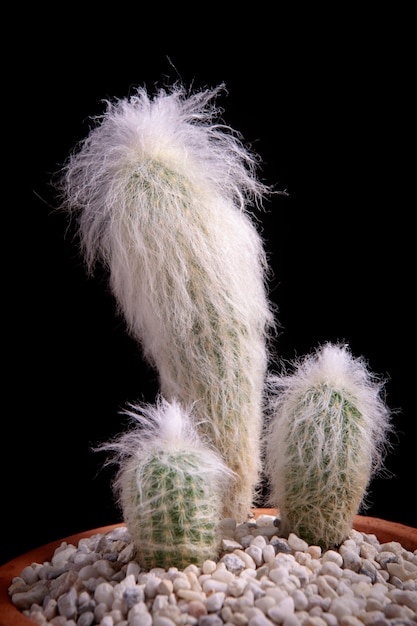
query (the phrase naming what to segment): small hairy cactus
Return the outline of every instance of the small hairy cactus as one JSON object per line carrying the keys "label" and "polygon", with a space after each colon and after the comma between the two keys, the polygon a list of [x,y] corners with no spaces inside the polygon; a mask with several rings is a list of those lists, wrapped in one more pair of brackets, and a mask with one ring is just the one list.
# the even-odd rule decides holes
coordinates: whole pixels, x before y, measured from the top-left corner
{"label": "small hairy cactus", "polygon": [[189,413],[176,404],[159,399],[156,405],[132,406],[132,410],[125,411],[138,423],[134,429],[124,434],[116,441],[101,446],[101,450],[113,450],[119,469],[114,485],[123,513],[125,522],[137,550],[137,557],[142,566],[149,569],[153,567],[184,567],[191,563],[200,565],[207,559],[218,558],[220,536],[219,531],[224,491],[233,476],[218,454],[203,442],[197,434]]}
{"label": "small hairy cactus", "polygon": [[327,344],[297,363],[292,374],[272,378],[271,414],[265,438],[266,474],[270,483],[270,505],[278,507],[281,519],[280,532],[284,535],[294,532],[311,544],[317,544],[327,549],[339,545],[351,530],[354,517],[363,503],[370,480],[380,466],[387,443],[386,437],[389,429],[389,412],[381,396],[382,384],[368,369],[363,359],[354,359],[346,346]]}
{"label": "small hairy cactus", "polygon": [[261,471],[260,442],[263,418],[263,396],[268,357],[267,343],[275,322],[264,285],[268,267],[261,238],[247,211],[248,203],[259,204],[267,189],[254,175],[256,159],[242,144],[236,133],[214,120],[220,112],[212,103],[222,87],[189,95],[182,87],[174,86],[168,91],[161,89],[152,100],[142,88],[130,98],[109,103],[105,113],[63,168],[59,185],[64,199],[63,207],[78,218],[80,238],[87,265],[90,271],[98,260],[109,269],[111,287],[130,332],[139,342],[147,359],[158,370],[161,395],[186,407],[192,404],[199,430],[206,435],[238,478],[224,495],[224,516],[244,521],[253,502]]}

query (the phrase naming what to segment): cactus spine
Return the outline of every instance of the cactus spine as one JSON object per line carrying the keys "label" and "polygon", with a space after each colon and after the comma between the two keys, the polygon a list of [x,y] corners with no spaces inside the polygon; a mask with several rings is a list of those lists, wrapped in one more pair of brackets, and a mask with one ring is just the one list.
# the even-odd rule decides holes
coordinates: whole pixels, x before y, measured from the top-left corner
{"label": "cactus spine", "polygon": [[238,477],[224,496],[224,516],[245,520],[253,501],[261,470],[260,447],[263,395],[268,357],[267,343],[274,321],[265,288],[267,264],[262,241],[246,210],[248,202],[259,203],[267,189],[254,176],[256,159],[241,143],[236,133],[212,120],[220,113],[212,103],[222,87],[189,95],[176,85],[169,92],[162,90],[151,100],[143,88],[130,98],[108,103],[108,110],[64,168],[61,182],[65,208],[78,216],[82,247],[89,270],[100,260],[109,268],[111,287],[130,332],[139,342],[147,359],[158,371],[162,396],[186,406],[192,404],[199,429],[219,451],[227,465]]}
{"label": "cactus spine", "polygon": [[218,558],[220,536],[219,531],[224,490],[233,476],[218,454],[202,441],[193,424],[190,411],[185,411],[178,404],[159,399],[156,405],[134,405],[131,410],[126,411],[137,423],[137,427],[124,434],[115,442],[103,445],[101,449],[114,451],[114,460],[120,463],[114,486],[123,512],[125,522],[137,550],[137,558],[144,568],[161,567],[184,567],[191,563],[200,565],[207,559]]}
{"label": "cactus spine", "polygon": [[311,544],[317,544],[326,549],[334,547],[341,543],[351,530],[354,517],[362,504],[371,478],[380,466],[387,442],[386,438],[389,427],[389,414],[381,395],[382,383],[370,373],[362,359],[354,359],[346,346],[327,344],[314,354],[306,357],[296,365],[292,374],[272,379],[272,413],[266,436],[266,471],[271,487],[271,504],[279,508],[281,519],[280,531],[284,536],[293,531]]}

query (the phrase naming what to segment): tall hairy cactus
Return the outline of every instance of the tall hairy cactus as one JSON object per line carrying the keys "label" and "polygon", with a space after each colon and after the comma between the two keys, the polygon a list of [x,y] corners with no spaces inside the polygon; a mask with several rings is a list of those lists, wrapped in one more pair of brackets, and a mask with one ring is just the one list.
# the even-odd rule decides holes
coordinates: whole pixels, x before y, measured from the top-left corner
{"label": "tall hairy cactus", "polygon": [[238,478],[224,495],[224,515],[242,521],[252,505],[261,470],[260,451],[263,393],[268,357],[267,343],[274,321],[265,286],[267,263],[262,241],[247,209],[250,204],[259,205],[267,190],[255,175],[257,159],[242,143],[237,133],[218,122],[219,111],[214,102],[222,87],[190,94],[176,84],[168,90],[160,89],[152,99],[141,87],[130,98],[107,102],[107,111],[98,120],[62,170],[59,185],[65,210],[77,217],[82,248],[89,271],[99,262],[108,268],[111,288],[129,330],[143,348],[144,355],[158,371],[162,396],[186,407],[193,403],[196,422]]}
{"label": "tall hairy cactus", "polygon": [[207,559],[218,558],[221,537],[219,531],[224,490],[234,478],[217,452],[204,442],[198,434],[191,417],[193,411],[184,409],[177,403],[158,398],[155,405],[134,405],[126,412],[134,422],[134,427],[114,441],[102,446],[101,450],[111,450],[114,456],[106,462],[117,461],[119,468],[114,485],[123,513],[125,522],[137,550],[137,558],[143,567],[184,567],[191,563],[200,565]]}
{"label": "tall hairy cactus", "polygon": [[352,528],[353,519],[363,502],[370,480],[380,466],[387,447],[387,435],[390,428],[389,413],[382,396],[383,383],[369,371],[363,359],[353,358],[347,346],[327,343],[315,352],[294,365],[294,371],[290,374],[271,378],[271,414],[265,437],[266,473],[270,486],[270,504],[279,508],[281,519],[280,532],[284,535],[293,531],[310,543],[320,545],[326,549],[339,545]]}

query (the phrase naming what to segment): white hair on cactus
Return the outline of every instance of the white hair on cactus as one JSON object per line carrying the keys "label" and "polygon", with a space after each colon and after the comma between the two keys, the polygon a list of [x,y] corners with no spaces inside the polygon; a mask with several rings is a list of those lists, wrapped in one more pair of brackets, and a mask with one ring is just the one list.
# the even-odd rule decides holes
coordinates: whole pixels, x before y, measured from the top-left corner
{"label": "white hair on cactus", "polygon": [[[137,456],[139,461],[145,450],[149,451],[155,445],[159,448],[163,446],[170,451],[187,446],[198,451],[204,450],[204,454],[208,454],[208,458],[213,462],[213,468],[221,459],[217,450],[212,446],[211,442],[198,432],[198,424],[193,415],[194,406],[184,407],[176,400],[168,401],[159,393],[154,404],[145,402],[129,403],[121,413],[129,418],[131,426],[126,432],[116,436],[114,440],[108,442],[99,447],[98,450],[109,450],[113,452],[110,463],[116,462],[123,466],[124,459]],[[229,469],[225,474],[232,474]]]}
{"label": "white hair on cactus", "polygon": [[131,405],[125,412],[133,421],[132,429],[110,442],[102,445],[98,449],[112,452],[106,463],[116,462],[120,466],[114,482],[114,488],[127,526],[138,553],[137,558],[144,567],[184,567],[192,562],[201,565],[207,559],[218,558],[221,538],[220,527],[224,491],[235,477],[216,450],[202,440],[191,417],[191,409],[184,409],[176,402],[168,402],[159,396],[156,405],[144,404]]}
{"label": "white hair on cactus", "polygon": [[[156,204],[167,202],[174,204],[179,203],[179,212],[182,213],[182,194],[175,198],[176,189],[167,187],[160,177],[161,171],[179,177],[181,181],[191,187],[193,193],[199,192],[208,200],[214,197],[245,210],[248,199],[261,200],[267,189],[254,175],[258,157],[242,144],[237,132],[225,125],[214,122],[221,111],[212,103],[224,86],[188,95],[183,87],[176,85],[169,92],[161,88],[152,100],[143,88],[138,88],[136,94],[127,99],[107,101],[107,112],[95,118],[96,124],[71,156],[62,171],[63,177],[57,187],[62,186],[66,208],[80,214],[80,233],[86,260],[91,270],[99,258],[113,269],[115,252],[122,253],[126,234],[121,230],[125,217],[132,227],[130,236],[139,246],[143,245],[141,221],[149,209],[149,196],[139,185],[141,175],[153,185],[151,190]],[[136,176],[138,180],[138,188],[131,184]]]}
{"label": "white hair on cactus", "polygon": [[382,396],[383,382],[369,370],[364,358],[354,358],[347,346],[327,343],[314,353],[294,362],[292,373],[271,377],[270,416],[265,435],[265,472],[270,484],[270,505],[278,507],[281,515],[281,533],[296,532],[310,542],[319,543],[327,548],[340,543],[351,530],[354,517],[363,503],[371,479],[382,466],[382,462],[389,446],[387,436],[391,428],[389,411]]}
{"label": "white hair on cactus", "polygon": [[268,189],[254,176],[258,158],[244,146],[238,134],[218,121],[219,110],[213,103],[222,87],[188,95],[182,86],[175,85],[168,91],[160,89],[152,100],[141,87],[131,98],[107,102],[107,110],[63,168],[60,184],[65,208],[78,216],[80,239],[88,268],[91,272],[98,260],[109,268],[111,289],[126,320],[129,332],[138,340],[148,361],[158,370],[162,395],[185,406],[194,404],[194,413],[202,431],[209,436],[229,467],[239,475],[239,481],[225,498],[225,516],[245,520],[260,477],[260,444],[263,394],[268,358],[268,341],[275,324],[272,307],[266,295],[267,261],[262,241],[247,211],[250,202],[259,206]]}

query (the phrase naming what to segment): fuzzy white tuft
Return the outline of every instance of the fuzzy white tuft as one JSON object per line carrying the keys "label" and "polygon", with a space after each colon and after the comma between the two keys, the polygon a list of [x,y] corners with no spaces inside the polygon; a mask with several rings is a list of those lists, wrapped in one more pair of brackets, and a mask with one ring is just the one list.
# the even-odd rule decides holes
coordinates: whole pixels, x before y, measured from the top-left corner
{"label": "fuzzy white tuft", "polygon": [[271,486],[270,505],[280,508],[282,533],[297,532],[309,540],[329,547],[341,541],[350,530],[354,516],[363,502],[371,478],[381,467],[388,445],[387,435],[391,429],[389,411],[382,396],[383,382],[370,372],[363,358],[354,358],[346,345],[335,345],[327,343],[314,353],[295,363],[293,373],[271,377],[270,420],[267,425],[265,437],[266,473]]}
{"label": "fuzzy white tuft", "polygon": [[162,395],[170,400],[178,399],[182,406],[195,405],[194,413],[202,431],[209,436],[229,467],[239,475],[240,480],[225,498],[225,516],[246,519],[260,475],[260,444],[263,394],[268,358],[268,340],[276,322],[266,294],[267,262],[262,240],[247,211],[248,204],[260,205],[267,189],[255,176],[256,158],[242,143],[238,134],[218,121],[219,111],[213,102],[224,86],[188,95],[181,86],[175,85],[168,91],[162,89],[152,98],[141,88],[130,98],[107,103],[107,110],[64,167],[60,183],[64,208],[77,216],[82,247],[88,268],[92,272],[97,260],[109,268],[111,287],[130,332],[142,346],[145,356],[158,371]]}
{"label": "fuzzy white tuft", "polygon": [[224,464],[218,452],[207,438],[201,435],[198,430],[198,424],[193,414],[194,406],[184,407],[176,400],[169,401],[159,394],[154,405],[146,402],[130,403],[122,413],[130,419],[131,426],[125,432],[99,447],[98,451],[110,451],[112,454],[106,463],[117,463],[122,467],[126,460],[136,457],[139,461],[145,458],[156,449],[164,448],[170,452],[177,450],[189,449],[195,451],[203,456],[207,467],[211,466],[216,471],[216,467],[221,466],[219,473],[225,473],[226,481],[233,473],[229,470],[225,470]]}

